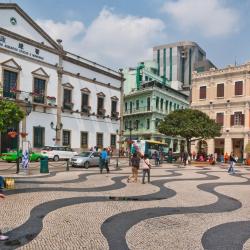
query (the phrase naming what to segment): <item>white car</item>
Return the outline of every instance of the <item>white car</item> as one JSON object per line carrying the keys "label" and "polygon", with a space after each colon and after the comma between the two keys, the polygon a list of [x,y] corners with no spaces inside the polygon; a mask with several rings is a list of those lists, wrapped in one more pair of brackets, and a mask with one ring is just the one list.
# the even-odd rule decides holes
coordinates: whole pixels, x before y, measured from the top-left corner
{"label": "white car", "polygon": [[47,159],[51,159],[55,161],[62,160],[62,159],[66,160],[71,158],[76,155],[77,155],[77,152],[73,151],[71,148],[63,146],[45,146],[41,151],[42,156],[45,156],[49,158]]}

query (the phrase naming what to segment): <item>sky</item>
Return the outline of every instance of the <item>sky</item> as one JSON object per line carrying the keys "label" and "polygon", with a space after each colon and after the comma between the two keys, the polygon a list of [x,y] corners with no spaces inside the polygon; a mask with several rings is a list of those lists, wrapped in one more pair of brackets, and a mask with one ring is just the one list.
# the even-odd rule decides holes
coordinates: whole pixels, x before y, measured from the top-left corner
{"label": "sky", "polygon": [[1,1],[16,3],[54,39],[62,38],[64,49],[114,69],[136,66],[138,62],[153,59],[153,46],[185,40],[197,42],[202,49],[206,51],[207,56],[217,67],[222,68],[230,64],[243,64],[250,60],[250,33],[248,28],[250,24],[250,0],[124,0],[44,0],[40,1],[30,0],[18,0],[14,1]]}

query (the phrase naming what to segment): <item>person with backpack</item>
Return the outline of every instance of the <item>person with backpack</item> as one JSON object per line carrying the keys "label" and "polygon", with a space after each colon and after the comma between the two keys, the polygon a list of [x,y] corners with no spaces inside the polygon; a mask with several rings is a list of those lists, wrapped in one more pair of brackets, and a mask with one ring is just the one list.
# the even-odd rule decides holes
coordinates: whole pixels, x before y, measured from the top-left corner
{"label": "person with backpack", "polygon": [[145,184],[145,177],[147,173],[148,179],[148,183],[150,183],[150,173],[151,165],[149,161],[148,155],[146,153],[141,161],[141,166],[143,171],[142,184]]}
{"label": "person with backpack", "polygon": [[138,174],[138,172],[140,164],[140,160],[141,160],[138,154],[138,153],[135,152],[132,157],[131,159],[132,169],[132,176],[128,177],[128,182],[132,181],[133,182],[137,182]]}

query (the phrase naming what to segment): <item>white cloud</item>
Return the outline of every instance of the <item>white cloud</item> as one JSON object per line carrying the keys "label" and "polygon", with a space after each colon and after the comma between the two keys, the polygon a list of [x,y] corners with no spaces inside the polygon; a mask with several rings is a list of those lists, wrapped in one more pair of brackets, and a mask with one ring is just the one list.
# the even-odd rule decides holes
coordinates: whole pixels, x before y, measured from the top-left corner
{"label": "white cloud", "polygon": [[130,66],[134,66],[141,60],[152,58],[152,47],[162,41],[165,37],[164,31],[165,25],[160,19],[156,19],[144,17],[126,16],[117,15],[107,9],[103,9],[94,21],[86,28],[83,23],[76,21],[72,22],[68,21],[65,23],[55,22],[51,20],[38,20],[38,24],[43,28],[54,38],[61,38],[63,41],[63,45],[66,50],[71,51],[89,59],[117,69],[119,67]]}
{"label": "white cloud", "polygon": [[56,22],[52,20],[37,20],[38,25],[46,31],[54,40],[59,39],[59,38],[63,40],[63,43],[67,49],[76,52],[79,48],[79,39],[80,39],[84,36],[85,32],[85,27],[83,23],[79,21],[68,21],[64,22],[66,23]]}
{"label": "white cloud", "polygon": [[237,11],[224,5],[224,1],[218,0],[179,0],[175,1],[169,1],[164,4],[162,10],[170,15],[176,23],[180,26],[182,30],[202,33],[205,37],[215,37],[224,36],[234,32],[238,30],[239,24],[239,15]]}

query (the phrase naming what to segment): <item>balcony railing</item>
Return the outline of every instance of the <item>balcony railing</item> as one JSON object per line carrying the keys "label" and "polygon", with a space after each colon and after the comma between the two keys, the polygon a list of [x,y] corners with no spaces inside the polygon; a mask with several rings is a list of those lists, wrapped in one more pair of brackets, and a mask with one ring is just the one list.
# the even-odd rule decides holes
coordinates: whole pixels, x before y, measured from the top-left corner
{"label": "balcony railing", "polygon": [[16,93],[8,91],[3,91],[3,97],[8,98],[16,99]]}
{"label": "balcony railing", "polygon": [[74,105],[74,104],[70,102],[68,103],[69,102],[64,102],[63,105],[63,109],[70,110],[72,110]]}
{"label": "balcony railing", "polygon": [[105,116],[106,110],[102,108],[99,108],[97,111],[97,115],[100,116]]}
{"label": "balcony railing", "polygon": [[138,113],[151,112],[153,111],[153,107],[151,106],[144,106],[146,107],[142,107],[130,109],[124,111],[124,114],[133,114]]}
{"label": "balcony railing", "polygon": [[81,112],[86,114],[90,114],[91,106],[82,106],[81,108]]}
{"label": "balcony railing", "polygon": [[118,119],[119,115],[119,112],[112,112],[111,114],[111,118]]}
{"label": "balcony railing", "polygon": [[35,104],[40,104],[44,105],[55,106],[56,102],[56,97],[51,96],[47,96],[40,94],[36,94],[38,93],[24,91],[15,89],[11,89],[10,91],[6,91],[0,88],[0,98],[1,96],[4,98],[11,98],[16,100],[17,101],[32,102]]}

